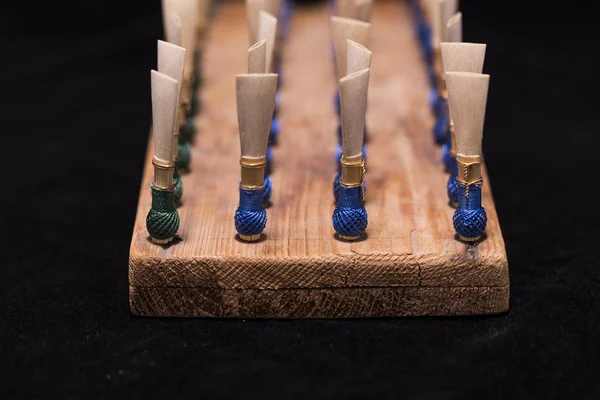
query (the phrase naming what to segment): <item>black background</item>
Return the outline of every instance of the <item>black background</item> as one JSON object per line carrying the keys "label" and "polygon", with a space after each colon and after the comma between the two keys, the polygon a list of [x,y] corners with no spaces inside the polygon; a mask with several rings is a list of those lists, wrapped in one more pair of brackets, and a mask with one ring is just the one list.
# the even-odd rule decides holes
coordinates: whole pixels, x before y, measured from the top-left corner
{"label": "black background", "polygon": [[[1,42],[2,165],[10,183],[1,189],[0,362],[0,393],[12,398],[61,394],[63,398],[180,396],[192,392],[197,398],[230,397],[303,398],[345,397],[402,398],[596,398],[600,397],[599,236],[600,210],[597,188],[598,137],[597,112],[596,14],[582,2],[461,1],[465,40],[488,43],[485,70],[491,77],[484,148],[511,267],[511,311],[503,316],[470,318],[430,318],[322,321],[145,319],[132,317],[128,310],[127,262],[150,119],[149,69],[155,67],[155,41],[162,36],[160,1],[106,1],[27,2],[2,7]],[[102,138],[108,135],[118,139],[116,150]]]}

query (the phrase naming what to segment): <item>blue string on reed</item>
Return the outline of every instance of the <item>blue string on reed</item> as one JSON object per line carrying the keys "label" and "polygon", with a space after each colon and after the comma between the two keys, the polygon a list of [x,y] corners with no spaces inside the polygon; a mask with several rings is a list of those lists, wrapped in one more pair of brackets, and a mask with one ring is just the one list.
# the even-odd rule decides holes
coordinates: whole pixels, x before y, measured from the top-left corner
{"label": "blue string on reed", "polygon": [[347,188],[340,184],[339,200],[334,210],[332,218],[333,226],[337,234],[343,239],[354,240],[360,237],[366,230],[368,223],[368,217],[367,212],[363,204],[363,196],[361,187],[355,187]]}
{"label": "blue string on reed", "polygon": [[270,145],[267,146],[266,155],[266,161],[265,174],[270,175],[272,171],[273,165],[273,158],[274,160],[273,151]]}
{"label": "blue string on reed", "polygon": [[435,55],[434,49],[432,43],[432,34],[431,30],[427,25],[426,29],[425,40],[427,40],[427,44],[425,48],[424,57],[426,65],[426,69],[429,82],[429,86],[428,103],[435,117],[440,118],[443,111],[443,104],[444,100],[439,90],[439,77],[436,72]]}
{"label": "blue string on reed", "polygon": [[264,196],[264,188],[253,190],[242,189],[241,185],[239,189],[240,197],[239,206],[234,214],[235,227],[241,238],[247,240],[256,240],[256,236],[260,235],[266,226],[267,218],[267,213],[263,206]]}
{"label": "blue string on reed", "polygon": [[275,111],[271,122],[271,126],[269,134],[269,145],[277,145],[278,141],[278,137],[280,132],[280,126],[279,121],[277,118],[276,112]]}
{"label": "blue string on reed", "polygon": [[272,182],[269,176],[265,175],[264,181],[263,194],[263,204],[269,204],[272,194]]}
{"label": "blue string on reed", "polygon": [[478,240],[485,231],[487,220],[486,210],[481,206],[481,191],[482,183],[467,185],[458,182],[459,201],[459,205],[453,216],[453,224],[456,232],[459,238],[464,241],[470,242]]}
{"label": "blue string on reed", "polygon": [[449,203],[451,206],[456,208],[458,206],[459,198],[459,191],[457,179],[458,171],[458,165],[455,156],[449,151],[448,168],[450,172],[447,184],[447,195]]}
{"label": "blue string on reed", "polygon": [[282,6],[281,14],[282,24],[282,29],[283,39],[287,39],[289,35],[291,24],[290,22],[293,15],[294,9],[294,0],[284,0]]}
{"label": "blue string on reed", "polygon": [[[338,201],[339,195],[339,188],[340,186],[339,179],[341,176],[341,166],[340,161],[342,154],[342,147],[340,143],[336,147],[334,154],[334,159],[337,166],[337,174],[333,182],[333,195],[335,203],[339,202]],[[363,145],[362,149],[363,159],[366,166],[367,156],[367,151],[365,146]],[[363,187],[363,200],[366,196],[366,189],[367,191],[366,181],[363,181],[362,185]]]}
{"label": "blue string on reed", "polygon": [[411,10],[413,22],[414,33],[418,40],[419,45],[421,46],[421,50],[423,49],[424,45],[422,34],[423,25],[425,24],[424,17],[420,9],[419,4],[414,0],[409,0],[408,4]]}
{"label": "blue string on reed", "polygon": [[[339,200],[340,192],[340,188],[341,186],[339,180],[341,176],[341,172],[339,172],[335,177],[333,183],[333,190],[334,202],[337,204]],[[363,191],[362,190],[363,202],[366,198],[366,192],[367,190],[366,181],[362,183],[362,187]]]}
{"label": "blue string on reed", "polygon": [[419,37],[421,42],[423,57],[426,65],[426,69],[430,88],[428,96],[428,102],[432,112],[437,113],[437,106],[440,100],[440,96],[438,90],[438,78],[435,71],[434,54],[432,43],[432,33],[431,29],[425,21],[423,16],[423,22],[420,27]]}
{"label": "blue string on reed", "polygon": [[434,135],[435,143],[439,145],[443,144],[447,141],[450,136],[449,125],[449,116],[448,105],[447,100],[440,96],[436,109],[436,119],[434,127]]}
{"label": "blue string on reed", "polygon": [[416,36],[420,45],[423,58],[425,62],[430,86],[428,97],[428,102],[431,109],[437,118],[438,115],[437,111],[441,98],[438,89],[438,78],[435,72],[434,59],[434,53],[432,43],[432,30],[426,19],[424,11],[419,1],[411,0],[410,5],[412,9]]}
{"label": "blue string on reed", "polygon": [[274,69],[277,74],[277,86],[275,98],[275,105],[273,113],[269,135],[268,143],[271,145],[277,145],[280,132],[280,126],[278,118],[281,100],[280,88],[282,77],[282,73],[281,62],[278,58],[274,63]]}
{"label": "blue string on reed", "polygon": [[440,115],[443,108],[441,106],[443,102],[443,98],[439,92],[438,87],[438,77],[435,70],[433,55],[433,48],[431,51],[431,60],[427,62],[427,73],[430,87],[428,97],[428,101],[434,117],[438,118]]}
{"label": "blue string on reed", "polygon": [[333,185],[333,195],[335,204],[339,203],[338,202],[340,190],[340,186],[339,180],[341,176],[341,172],[338,171],[338,172],[334,178]]}
{"label": "blue string on reed", "polygon": [[453,157],[451,147],[451,141],[449,137],[444,143],[442,146],[441,151],[441,157],[442,163],[444,167],[445,172],[451,172],[452,161]]}
{"label": "blue string on reed", "polygon": [[146,224],[147,230],[154,242],[160,244],[164,244],[170,242],[174,237],[180,225],[180,218],[175,206],[174,194],[173,190],[160,190],[153,185],[151,186],[152,196],[152,205],[146,217]]}

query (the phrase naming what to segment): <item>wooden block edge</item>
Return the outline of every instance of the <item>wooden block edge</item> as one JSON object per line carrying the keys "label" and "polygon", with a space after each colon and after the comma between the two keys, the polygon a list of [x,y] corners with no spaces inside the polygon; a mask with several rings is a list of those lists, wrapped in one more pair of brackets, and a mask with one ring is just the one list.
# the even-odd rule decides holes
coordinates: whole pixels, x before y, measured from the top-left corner
{"label": "wooden block edge", "polygon": [[[179,287],[233,289],[321,289],[363,287],[416,286],[435,287],[476,286],[499,287],[509,284],[509,266],[505,253],[496,253],[470,259],[459,255],[449,256],[434,254],[417,256],[413,255],[376,254],[355,255],[350,257],[334,256],[315,258],[287,258],[275,257],[271,259],[248,257],[201,257],[192,259],[148,257],[130,254],[128,276],[130,285],[138,287]],[[275,279],[270,270],[275,264],[278,271],[285,271],[291,268],[307,271],[311,273],[317,270],[330,271],[318,280],[297,278],[292,281],[284,279]],[[218,273],[227,265],[238,266],[236,274],[228,274],[226,279]],[[385,284],[373,283],[377,273],[387,276]],[[366,280],[364,273],[365,265],[372,265],[374,273]],[[253,279],[242,271],[255,271]],[[359,269],[354,264],[358,259],[363,266]],[[440,270],[449,272],[442,278],[439,274]],[[270,279],[265,279],[265,272],[269,272]],[[476,275],[482,275],[478,279],[468,278]]]}
{"label": "wooden block edge", "polygon": [[509,311],[510,285],[499,287],[405,287],[371,288],[317,289],[242,290],[202,288],[183,288],[129,287],[129,301],[131,314],[142,317],[189,317],[236,318],[317,319],[372,318],[422,316],[469,316],[502,314]]}

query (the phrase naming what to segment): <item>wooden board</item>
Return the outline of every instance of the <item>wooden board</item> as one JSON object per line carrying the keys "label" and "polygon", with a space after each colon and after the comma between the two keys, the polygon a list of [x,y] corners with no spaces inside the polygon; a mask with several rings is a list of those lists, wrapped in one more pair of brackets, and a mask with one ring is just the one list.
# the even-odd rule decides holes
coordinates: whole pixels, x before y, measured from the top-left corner
{"label": "wooden board", "polygon": [[366,239],[352,244],[335,239],[331,221],[333,209],[332,182],[335,172],[333,156],[336,141],[333,99],[335,83],[326,7],[296,10],[291,35],[284,52],[280,145],[274,147],[275,167],[272,176],[274,191],[263,241],[251,244],[238,241],[232,217],[238,204],[239,146],[236,115],[234,74],[245,72],[248,40],[243,3],[223,3],[212,28],[205,56],[205,85],[201,92],[203,107],[197,122],[199,128],[192,154],[192,173],[183,177],[184,190],[179,240],[168,248],[151,244],[145,226],[145,217],[151,205],[150,184],[152,178],[151,155],[147,156],[129,259],[130,307],[135,315],[271,318],[337,318],[418,315],[469,315],[507,312],[509,301],[509,284],[507,256],[486,173],[482,200],[488,215],[487,239],[476,245],[466,245],[455,240],[452,224],[453,209],[448,206],[445,192],[447,176],[442,170],[439,147],[434,146],[431,131],[433,122],[427,103],[427,79],[412,32],[409,10],[400,2],[376,2],[373,19],[372,66],[367,117],[370,140],[368,144],[367,203],[369,222]]}

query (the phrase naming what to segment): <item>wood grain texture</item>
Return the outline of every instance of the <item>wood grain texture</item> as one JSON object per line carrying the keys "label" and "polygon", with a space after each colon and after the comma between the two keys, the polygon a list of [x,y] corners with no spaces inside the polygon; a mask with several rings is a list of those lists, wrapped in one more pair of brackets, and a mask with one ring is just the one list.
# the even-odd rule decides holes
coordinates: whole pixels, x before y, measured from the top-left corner
{"label": "wood grain texture", "polygon": [[199,128],[192,151],[192,173],[183,177],[185,189],[180,209],[181,224],[176,243],[165,248],[150,243],[144,219],[150,207],[151,152],[147,158],[131,246],[129,265],[130,304],[133,314],[152,316],[183,316],[325,318],[368,317],[412,315],[465,315],[499,313],[508,310],[509,286],[507,258],[487,175],[482,196],[489,220],[486,239],[477,245],[466,245],[455,240],[452,219],[453,210],[446,204],[446,177],[440,161],[440,149],[433,144],[431,132],[433,121],[427,105],[427,79],[411,29],[409,12],[401,2],[376,2],[373,11],[372,60],[367,121],[369,129],[367,186],[368,238],[358,242],[336,241],[331,221],[333,209],[332,182],[336,168],[334,160],[336,118],[331,98],[337,85],[331,69],[331,48],[328,40],[327,8],[297,9],[290,37],[284,48],[285,85],[281,88],[282,102],[279,116],[282,128],[280,144],[274,148],[273,196],[263,240],[250,244],[237,240],[232,216],[238,204],[239,144],[235,99],[235,74],[244,72],[247,54],[247,34],[243,4],[225,3],[212,27],[205,56],[202,114],[195,120]]}

